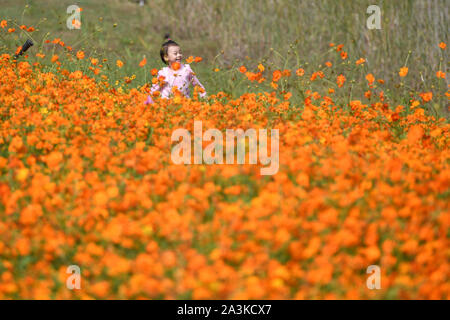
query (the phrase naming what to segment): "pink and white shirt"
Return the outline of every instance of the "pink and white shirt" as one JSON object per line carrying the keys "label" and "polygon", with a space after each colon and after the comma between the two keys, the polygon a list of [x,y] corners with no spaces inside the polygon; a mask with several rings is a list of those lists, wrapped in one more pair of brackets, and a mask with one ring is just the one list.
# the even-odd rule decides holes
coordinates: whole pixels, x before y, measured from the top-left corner
{"label": "pink and white shirt", "polygon": [[152,96],[153,92],[158,91],[160,92],[160,98],[169,98],[172,94],[172,89],[175,85],[188,99],[190,96],[189,84],[203,88],[204,92],[202,93],[199,92],[200,97],[206,97],[206,91],[204,87],[195,75],[189,64],[180,64],[180,69],[176,70],[176,71],[167,66],[158,71],[157,78],[163,75],[164,79],[164,84],[160,86],[159,82],[153,84],[150,90],[150,94],[145,102],[145,104],[153,103]]}

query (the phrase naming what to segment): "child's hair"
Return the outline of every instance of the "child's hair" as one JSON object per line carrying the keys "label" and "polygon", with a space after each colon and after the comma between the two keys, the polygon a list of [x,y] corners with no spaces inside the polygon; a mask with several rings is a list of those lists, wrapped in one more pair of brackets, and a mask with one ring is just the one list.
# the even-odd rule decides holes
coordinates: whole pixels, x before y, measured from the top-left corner
{"label": "child's hair", "polygon": [[171,46],[179,46],[176,42],[170,39],[170,36],[167,32],[165,35],[165,41],[162,45],[161,49],[160,50],[160,55],[162,60],[166,65],[169,62],[165,61],[164,56],[168,54],[168,48]]}

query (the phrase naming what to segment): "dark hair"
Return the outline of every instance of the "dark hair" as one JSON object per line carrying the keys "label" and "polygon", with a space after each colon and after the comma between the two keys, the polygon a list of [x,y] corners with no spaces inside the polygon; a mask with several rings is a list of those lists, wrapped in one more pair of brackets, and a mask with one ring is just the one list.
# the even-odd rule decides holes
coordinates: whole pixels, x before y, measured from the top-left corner
{"label": "dark hair", "polygon": [[169,34],[167,32],[165,35],[165,40],[160,50],[160,55],[162,60],[165,64],[169,64],[165,61],[164,56],[168,54],[168,48],[171,46],[179,46],[176,42],[171,39]]}

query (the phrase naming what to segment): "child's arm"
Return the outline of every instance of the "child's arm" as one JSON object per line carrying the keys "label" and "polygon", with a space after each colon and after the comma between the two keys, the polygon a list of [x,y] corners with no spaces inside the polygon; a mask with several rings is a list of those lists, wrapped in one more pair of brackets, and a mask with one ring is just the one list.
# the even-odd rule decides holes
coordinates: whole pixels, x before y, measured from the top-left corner
{"label": "child's arm", "polygon": [[192,84],[194,87],[197,86],[201,87],[203,90],[203,92],[199,92],[200,97],[206,97],[206,91],[204,87],[200,82],[190,67],[189,65],[190,73],[190,80]]}

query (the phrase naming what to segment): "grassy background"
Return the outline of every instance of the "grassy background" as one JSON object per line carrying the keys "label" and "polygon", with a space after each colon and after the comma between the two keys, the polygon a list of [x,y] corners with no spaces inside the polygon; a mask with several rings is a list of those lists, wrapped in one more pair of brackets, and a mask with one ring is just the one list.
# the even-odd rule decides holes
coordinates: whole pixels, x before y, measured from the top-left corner
{"label": "grassy background", "polygon": [[[209,94],[223,91],[238,95],[250,88],[235,80],[237,76],[233,69],[243,64],[253,70],[260,61],[270,69],[304,67],[309,74],[321,68],[326,60],[332,61],[335,65],[342,62],[335,52],[330,52],[328,43],[344,44],[344,49],[349,55],[349,62],[364,57],[367,61],[363,69],[356,71],[336,68],[335,73],[346,71],[347,80],[364,81],[365,74],[372,72],[375,77],[386,81],[386,96],[394,103],[406,104],[413,92],[434,91],[433,101],[439,105],[436,109],[441,114],[448,115],[448,101],[443,94],[448,86],[448,79],[437,81],[435,74],[437,70],[448,71],[448,54],[437,46],[441,41],[448,43],[449,20],[448,16],[449,0],[414,0],[376,1],[382,12],[381,30],[370,30],[366,28],[367,7],[374,2],[370,0],[343,1],[327,0],[306,1],[272,0],[229,0],[225,1],[183,0],[176,1],[152,0],[141,8],[136,1],[122,0],[49,0],[43,1],[1,0],[2,11],[0,19],[10,19],[19,25],[36,26],[38,30],[31,35],[37,44],[30,52],[58,53],[59,48],[44,44],[44,40],[59,38],[76,50],[84,50],[87,56],[108,58],[107,68],[111,71],[108,75],[113,82],[126,76],[137,75],[132,85],[137,86],[149,81],[148,69],[163,67],[158,54],[164,33],[168,32],[182,47],[185,56],[202,56],[204,60],[193,67]],[[76,4],[83,8],[81,15],[82,30],[70,30],[66,28],[67,6]],[[1,38],[0,52],[10,52],[25,41],[27,35],[21,31],[15,35]],[[398,75],[399,69],[407,63],[409,73],[403,85]],[[361,95],[367,88],[362,86],[352,88],[352,96]],[[149,60],[145,70],[136,66],[144,56]],[[113,66],[117,58],[125,62],[124,68],[117,70]],[[216,67],[230,72],[213,72]],[[262,85],[255,90],[267,90],[267,86]],[[304,82],[304,87],[312,85]]]}

